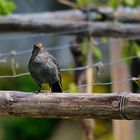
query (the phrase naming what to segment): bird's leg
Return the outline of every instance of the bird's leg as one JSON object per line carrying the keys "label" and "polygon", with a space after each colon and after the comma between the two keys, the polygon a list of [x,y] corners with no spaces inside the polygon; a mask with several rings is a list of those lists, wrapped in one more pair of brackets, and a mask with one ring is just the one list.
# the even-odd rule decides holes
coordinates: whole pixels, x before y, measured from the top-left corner
{"label": "bird's leg", "polygon": [[38,91],[35,93],[38,94],[41,90],[41,84],[37,82],[37,84],[39,87]]}

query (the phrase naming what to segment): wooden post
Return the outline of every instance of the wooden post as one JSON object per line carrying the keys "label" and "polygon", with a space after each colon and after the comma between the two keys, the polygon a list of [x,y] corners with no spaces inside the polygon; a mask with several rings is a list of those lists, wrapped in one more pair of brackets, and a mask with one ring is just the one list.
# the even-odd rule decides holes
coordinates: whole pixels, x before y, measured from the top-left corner
{"label": "wooden post", "polygon": [[[91,35],[89,34],[88,38],[89,42],[88,46],[87,59],[87,63],[88,69],[86,71],[86,82],[87,86],[86,89],[87,93],[92,93],[92,89],[93,77],[93,69],[92,65],[93,65],[92,48],[93,46],[92,39],[93,39]],[[94,140],[93,130],[94,128],[94,120],[92,119],[84,119],[83,121],[83,125],[85,128],[85,140]]]}
{"label": "wooden post", "polygon": [[[91,75],[93,75],[92,71],[92,67],[91,67],[88,69],[88,73],[86,70],[87,75],[87,79],[86,78],[85,70],[77,72],[76,70],[75,73],[75,81],[77,84],[78,85],[85,84],[87,83],[86,80],[88,81],[88,84],[91,84],[92,80],[91,78],[94,77]],[[81,120],[82,122],[83,130],[84,134],[84,138],[82,139],[87,140],[93,140],[93,119],[83,119]],[[82,50],[81,45],[74,45],[74,43],[71,47],[71,51],[74,58],[75,66],[76,67],[82,66],[83,64],[82,57],[83,53]],[[91,49],[88,49],[88,55],[89,57],[87,58],[87,62],[90,66],[92,65],[88,63],[92,63],[91,60],[92,62],[92,54],[90,50],[92,49],[91,43],[91,41],[89,46],[87,46]],[[83,36],[79,35],[78,35],[76,39],[76,43],[81,44],[83,41]],[[89,88],[87,89],[89,93],[92,93],[92,86],[86,86]],[[80,92],[86,92],[86,88],[84,87],[80,87]]]}
{"label": "wooden post", "polygon": [[92,89],[93,79],[93,66],[92,68],[93,64],[92,51],[93,44],[92,41],[92,36],[89,36],[89,42],[87,56],[87,63],[88,69],[86,71],[86,75],[87,79],[86,77],[87,83],[87,90],[86,88],[87,92],[88,93],[92,93]]}
{"label": "wooden post", "polygon": [[[132,122],[125,120],[122,121],[116,120],[113,121],[114,135],[114,140],[133,140],[133,122],[131,121]],[[122,63],[116,64],[111,65],[110,69],[111,71],[111,76],[112,82],[124,80],[129,78],[129,71],[127,65],[126,66],[125,62],[120,62]],[[121,58],[121,50],[123,46],[123,40],[121,39],[110,39],[110,61],[112,62],[117,60]],[[131,91],[130,85],[130,81],[119,84],[112,84],[112,92],[130,91]]]}

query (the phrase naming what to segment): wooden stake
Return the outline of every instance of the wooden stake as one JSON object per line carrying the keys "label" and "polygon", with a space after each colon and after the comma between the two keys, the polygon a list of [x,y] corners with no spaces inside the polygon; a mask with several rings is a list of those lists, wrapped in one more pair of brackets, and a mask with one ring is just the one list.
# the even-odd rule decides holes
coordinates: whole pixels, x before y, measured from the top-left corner
{"label": "wooden stake", "polygon": [[[86,89],[87,93],[92,93],[92,89],[93,77],[93,69],[92,64],[93,66],[92,50],[93,45],[92,42],[92,37],[89,33],[89,39],[88,37],[89,41],[87,56],[87,64],[89,68],[86,70],[86,81],[87,87]],[[92,119],[84,119],[83,122],[83,124],[85,128],[85,140],[94,140],[93,132],[94,126],[94,120]]]}
{"label": "wooden stake", "polygon": [[[83,140],[93,140],[93,119],[82,119],[81,122],[83,127],[84,137],[83,135]],[[71,47],[71,51],[74,58],[75,66],[75,67],[79,67],[79,66],[83,65],[82,54],[83,56],[83,54],[81,46],[77,45],[79,46],[74,46],[76,45],[72,46]],[[75,71],[75,82],[78,84],[76,85],[86,84],[86,76],[85,71]],[[77,43],[81,44],[83,41],[83,36],[79,36],[81,35],[77,36],[76,43]],[[86,88],[84,87],[80,87],[80,92],[86,92]],[[90,57],[89,61],[92,60],[92,53],[89,55]],[[90,93],[92,93],[92,88],[90,85]],[[91,78],[89,81],[91,80],[91,82],[88,83],[91,83],[92,82]],[[87,61],[88,63],[88,60]]]}
{"label": "wooden stake", "polygon": [[86,77],[87,81],[87,93],[92,93],[92,85],[94,80],[93,79],[93,69],[92,65],[93,65],[92,50],[93,45],[92,40],[92,36],[90,36],[89,39],[89,43],[87,55],[87,63],[88,69],[86,71],[86,75],[87,79]]}
{"label": "wooden stake", "polygon": [[[124,121],[115,120],[113,121],[114,135],[114,140],[133,140],[133,123],[129,121],[124,120]],[[126,66],[125,62],[121,62],[123,63],[116,64],[111,66],[111,76],[112,82],[124,80],[129,78],[129,71],[127,65]],[[121,57],[121,50],[123,46],[123,40],[121,39],[111,39],[110,42],[111,43],[110,48],[110,61],[112,62],[120,59]],[[131,91],[130,85],[130,81],[119,84],[113,84],[112,87],[112,92],[130,91]]]}

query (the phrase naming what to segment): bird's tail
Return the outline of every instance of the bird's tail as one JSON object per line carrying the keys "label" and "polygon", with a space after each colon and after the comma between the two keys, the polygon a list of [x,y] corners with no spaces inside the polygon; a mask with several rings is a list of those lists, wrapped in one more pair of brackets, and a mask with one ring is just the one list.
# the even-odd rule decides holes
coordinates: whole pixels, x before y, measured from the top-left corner
{"label": "bird's tail", "polygon": [[51,92],[62,92],[62,87],[60,83],[61,82],[56,82],[52,84],[51,87]]}

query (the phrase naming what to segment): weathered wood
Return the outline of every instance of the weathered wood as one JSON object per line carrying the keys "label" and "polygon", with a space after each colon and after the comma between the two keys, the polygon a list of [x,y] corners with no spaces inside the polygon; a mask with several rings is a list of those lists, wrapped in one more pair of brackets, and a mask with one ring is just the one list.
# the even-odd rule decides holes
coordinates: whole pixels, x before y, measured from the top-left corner
{"label": "weathered wood", "polygon": [[[55,33],[60,32],[66,34],[74,34],[79,32],[83,33],[87,33],[88,31],[92,32],[92,35],[96,37],[104,37],[102,36],[109,37],[135,37],[140,36],[140,25],[138,24],[128,24],[118,23],[98,22],[87,22],[83,20],[85,16],[81,14],[77,12],[76,16],[75,17],[68,13],[63,11],[63,14],[59,12],[51,13],[47,13],[47,15],[42,13],[38,14],[33,14],[13,15],[9,16],[3,17],[5,16],[0,16],[0,32],[32,32]],[[82,16],[82,20],[80,19],[78,15],[80,14]]]}
{"label": "weathered wood", "polygon": [[[70,48],[74,59],[75,67],[78,67],[83,66],[83,58],[82,60],[83,56],[82,58],[83,53],[81,45],[78,44],[82,44],[84,37],[85,36],[77,35],[76,38],[75,43],[72,43]],[[83,130],[83,136],[82,140],[94,140],[93,131],[94,124],[93,119],[81,119],[82,126]],[[74,71],[75,77],[75,83],[78,85],[86,84],[86,76],[84,71],[86,70],[81,70],[83,71]],[[80,93],[86,92],[86,87],[80,87],[79,89]]]}
{"label": "weathered wood", "polygon": [[90,34],[89,32],[88,39],[89,43],[88,44],[87,56],[86,57],[88,58],[86,58],[88,69],[86,69],[86,79],[87,85],[86,89],[87,93],[92,93],[92,89],[93,91],[92,86],[93,88],[92,84],[94,81],[93,66],[92,68],[93,62],[93,56],[92,52],[94,52],[92,50],[94,46],[92,45],[94,45],[94,41],[91,35]]}
{"label": "weathered wood", "polygon": [[[123,139],[124,140],[130,140],[134,139],[133,130],[133,123],[134,122],[125,120],[121,121],[119,120],[115,120],[113,121],[114,135],[114,140],[119,140]],[[110,67],[111,75],[112,82],[121,81],[129,78],[129,72],[128,65],[124,62],[122,62],[117,65],[113,65]],[[121,59],[121,51],[124,45],[124,43],[122,39],[110,39],[110,62],[112,62]],[[120,84],[112,84],[112,92],[129,91],[131,91],[131,88],[130,81],[126,82]],[[119,71],[119,75],[118,73]]]}
{"label": "weathered wood", "polygon": [[[87,66],[90,68],[86,69],[86,85],[87,83],[86,92],[88,93],[92,93],[92,86],[91,86],[94,81],[93,66],[92,68],[93,62],[93,58],[92,54],[93,44],[94,46],[93,41],[93,39],[89,31],[88,35],[88,39],[89,43],[86,45],[88,45],[87,56],[86,55]],[[85,119],[84,118],[83,123],[85,123],[85,129],[86,127],[85,132],[85,133],[87,136],[85,140],[95,140],[95,138],[93,134],[95,126],[95,121],[92,119]]]}
{"label": "weathered wood", "polygon": [[140,119],[140,95],[138,94],[125,94],[127,93],[121,94],[87,94],[83,93],[79,94],[71,94],[67,93],[59,94],[61,93],[50,94],[40,93],[42,94],[28,93],[21,92],[15,91],[0,91],[0,115],[3,116],[17,116],[28,117],[49,118],[84,118],[117,119],[123,119],[121,114],[120,111],[120,100],[122,96],[125,96],[125,105],[124,110],[126,115],[128,119]]}

